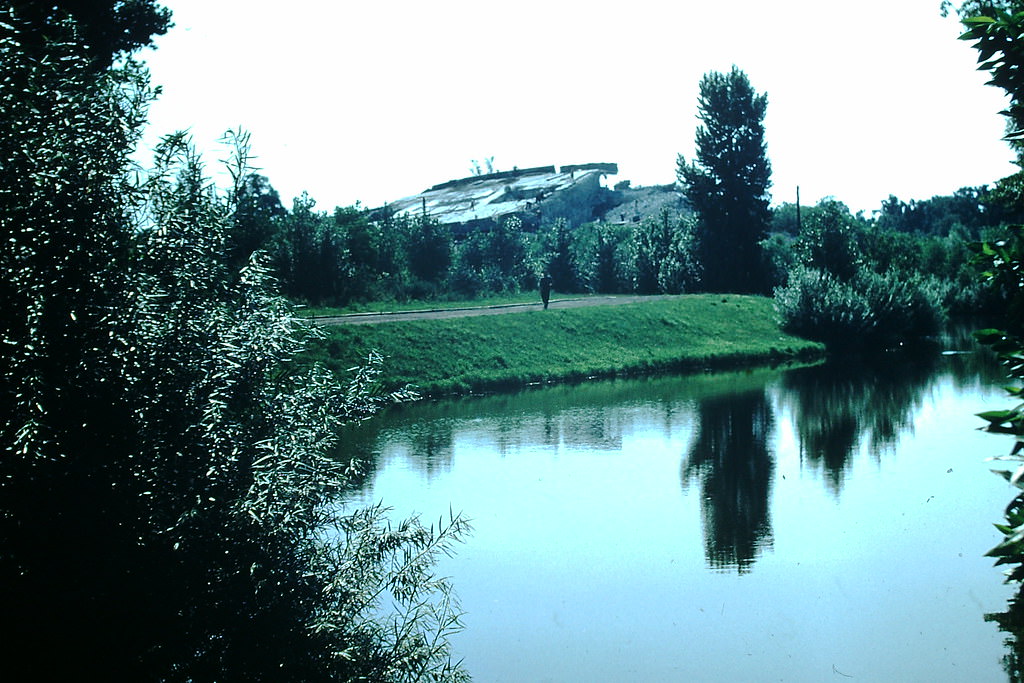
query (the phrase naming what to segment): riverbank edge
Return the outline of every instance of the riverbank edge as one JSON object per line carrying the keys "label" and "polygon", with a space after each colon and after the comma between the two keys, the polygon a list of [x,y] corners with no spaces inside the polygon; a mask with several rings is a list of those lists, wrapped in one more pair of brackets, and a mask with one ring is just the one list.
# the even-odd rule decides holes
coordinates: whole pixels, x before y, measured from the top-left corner
{"label": "riverbank edge", "polygon": [[514,377],[476,382],[470,386],[452,390],[445,386],[443,390],[427,391],[413,384],[413,389],[424,399],[453,398],[478,394],[502,393],[549,385],[572,384],[588,381],[635,378],[665,374],[677,374],[681,375],[742,370],[746,368],[778,368],[803,367],[824,361],[826,355],[810,349],[793,354],[788,354],[774,350],[762,355],[746,355],[742,354],[715,356],[698,359],[680,359],[676,362],[635,367],[611,368],[585,375],[573,373],[546,376],[535,381],[524,381]]}
{"label": "riverbank edge", "polygon": [[690,373],[748,367],[811,363],[825,358],[824,345],[787,334],[780,329],[771,298],[743,295],[689,295],[666,301],[454,319],[410,321],[328,328],[305,358],[321,362],[341,376],[365,360],[372,349],[385,357],[379,384],[386,392],[411,385],[424,398],[508,391],[528,386],[665,373]]}

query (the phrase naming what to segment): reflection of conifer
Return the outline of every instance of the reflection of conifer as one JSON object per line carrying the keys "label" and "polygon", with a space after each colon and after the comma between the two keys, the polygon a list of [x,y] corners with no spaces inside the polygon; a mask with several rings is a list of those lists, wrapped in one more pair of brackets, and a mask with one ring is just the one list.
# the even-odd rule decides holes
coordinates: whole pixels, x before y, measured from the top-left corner
{"label": "reflection of conifer", "polygon": [[771,483],[775,462],[766,445],[775,420],[763,390],[744,394],[706,399],[698,405],[699,431],[682,472],[684,490],[692,478],[700,481],[706,558],[709,564],[716,569],[736,568],[741,573],[749,571],[760,552],[772,545],[772,531],[769,509]]}

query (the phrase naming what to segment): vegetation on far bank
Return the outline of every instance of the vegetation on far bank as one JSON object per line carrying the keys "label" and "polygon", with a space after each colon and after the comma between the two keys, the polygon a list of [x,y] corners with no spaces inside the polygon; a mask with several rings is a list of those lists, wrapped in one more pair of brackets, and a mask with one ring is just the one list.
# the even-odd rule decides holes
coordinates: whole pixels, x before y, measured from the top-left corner
{"label": "vegetation on far bank", "polygon": [[429,395],[456,393],[541,382],[676,369],[691,369],[820,357],[824,346],[781,332],[771,300],[757,295],[690,295],[623,306],[600,306],[451,319],[329,327],[309,355],[340,373],[361,364],[372,350],[384,355],[382,384],[387,390],[410,384]]}
{"label": "vegetation on far bank", "polygon": [[687,205],[676,215],[637,217],[633,223],[568,223],[562,218],[530,223],[513,214],[460,235],[429,213],[395,215],[354,206],[323,213],[305,194],[287,211],[266,178],[251,175],[243,182],[234,237],[240,259],[256,248],[265,250],[285,294],[297,301],[353,311],[451,306],[448,302],[535,293],[541,274],[549,274],[557,294],[672,294],[702,292],[775,294],[786,330],[836,347],[881,348],[938,333],[947,312],[975,312],[998,304],[998,297],[979,280],[970,263],[969,243],[991,237],[1001,226],[1024,218],[1010,186],[964,188],[949,196],[906,202],[890,195],[870,217],[831,197],[809,206],[787,203],[769,208],[770,167],[764,142],[765,95],[757,93],[744,73],[734,67],[728,74],[710,73],[701,81],[695,158],[677,160],[677,179]]}

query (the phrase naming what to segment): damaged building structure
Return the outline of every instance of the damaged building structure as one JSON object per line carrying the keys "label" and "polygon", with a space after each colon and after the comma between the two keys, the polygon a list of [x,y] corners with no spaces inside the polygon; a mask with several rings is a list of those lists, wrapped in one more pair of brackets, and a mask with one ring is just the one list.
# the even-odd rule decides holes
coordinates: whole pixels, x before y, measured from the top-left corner
{"label": "damaged building structure", "polygon": [[688,213],[682,193],[673,185],[630,189],[628,181],[610,188],[605,185],[606,176],[619,174],[616,163],[592,163],[575,165],[536,167],[472,176],[435,185],[422,193],[398,200],[374,212],[379,217],[385,215],[428,215],[450,227],[454,236],[459,237],[478,230],[488,230],[497,222],[516,215],[521,221],[525,230],[533,231],[562,219],[572,227],[595,221],[614,223],[638,222],[649,215],[658,215],[666,209],[675,214]]}

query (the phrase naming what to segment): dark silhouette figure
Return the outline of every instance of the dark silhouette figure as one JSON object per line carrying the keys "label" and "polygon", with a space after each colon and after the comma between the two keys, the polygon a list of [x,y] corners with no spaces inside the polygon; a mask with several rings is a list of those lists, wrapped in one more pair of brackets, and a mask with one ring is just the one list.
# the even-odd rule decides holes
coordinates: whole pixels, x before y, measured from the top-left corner
{"label": "dark silhouette figure", "polygon": [[551,290],[552,281],[550,275],[546,274],[541,278],[540,285],[540,291],[544,309],[548,308]]}

